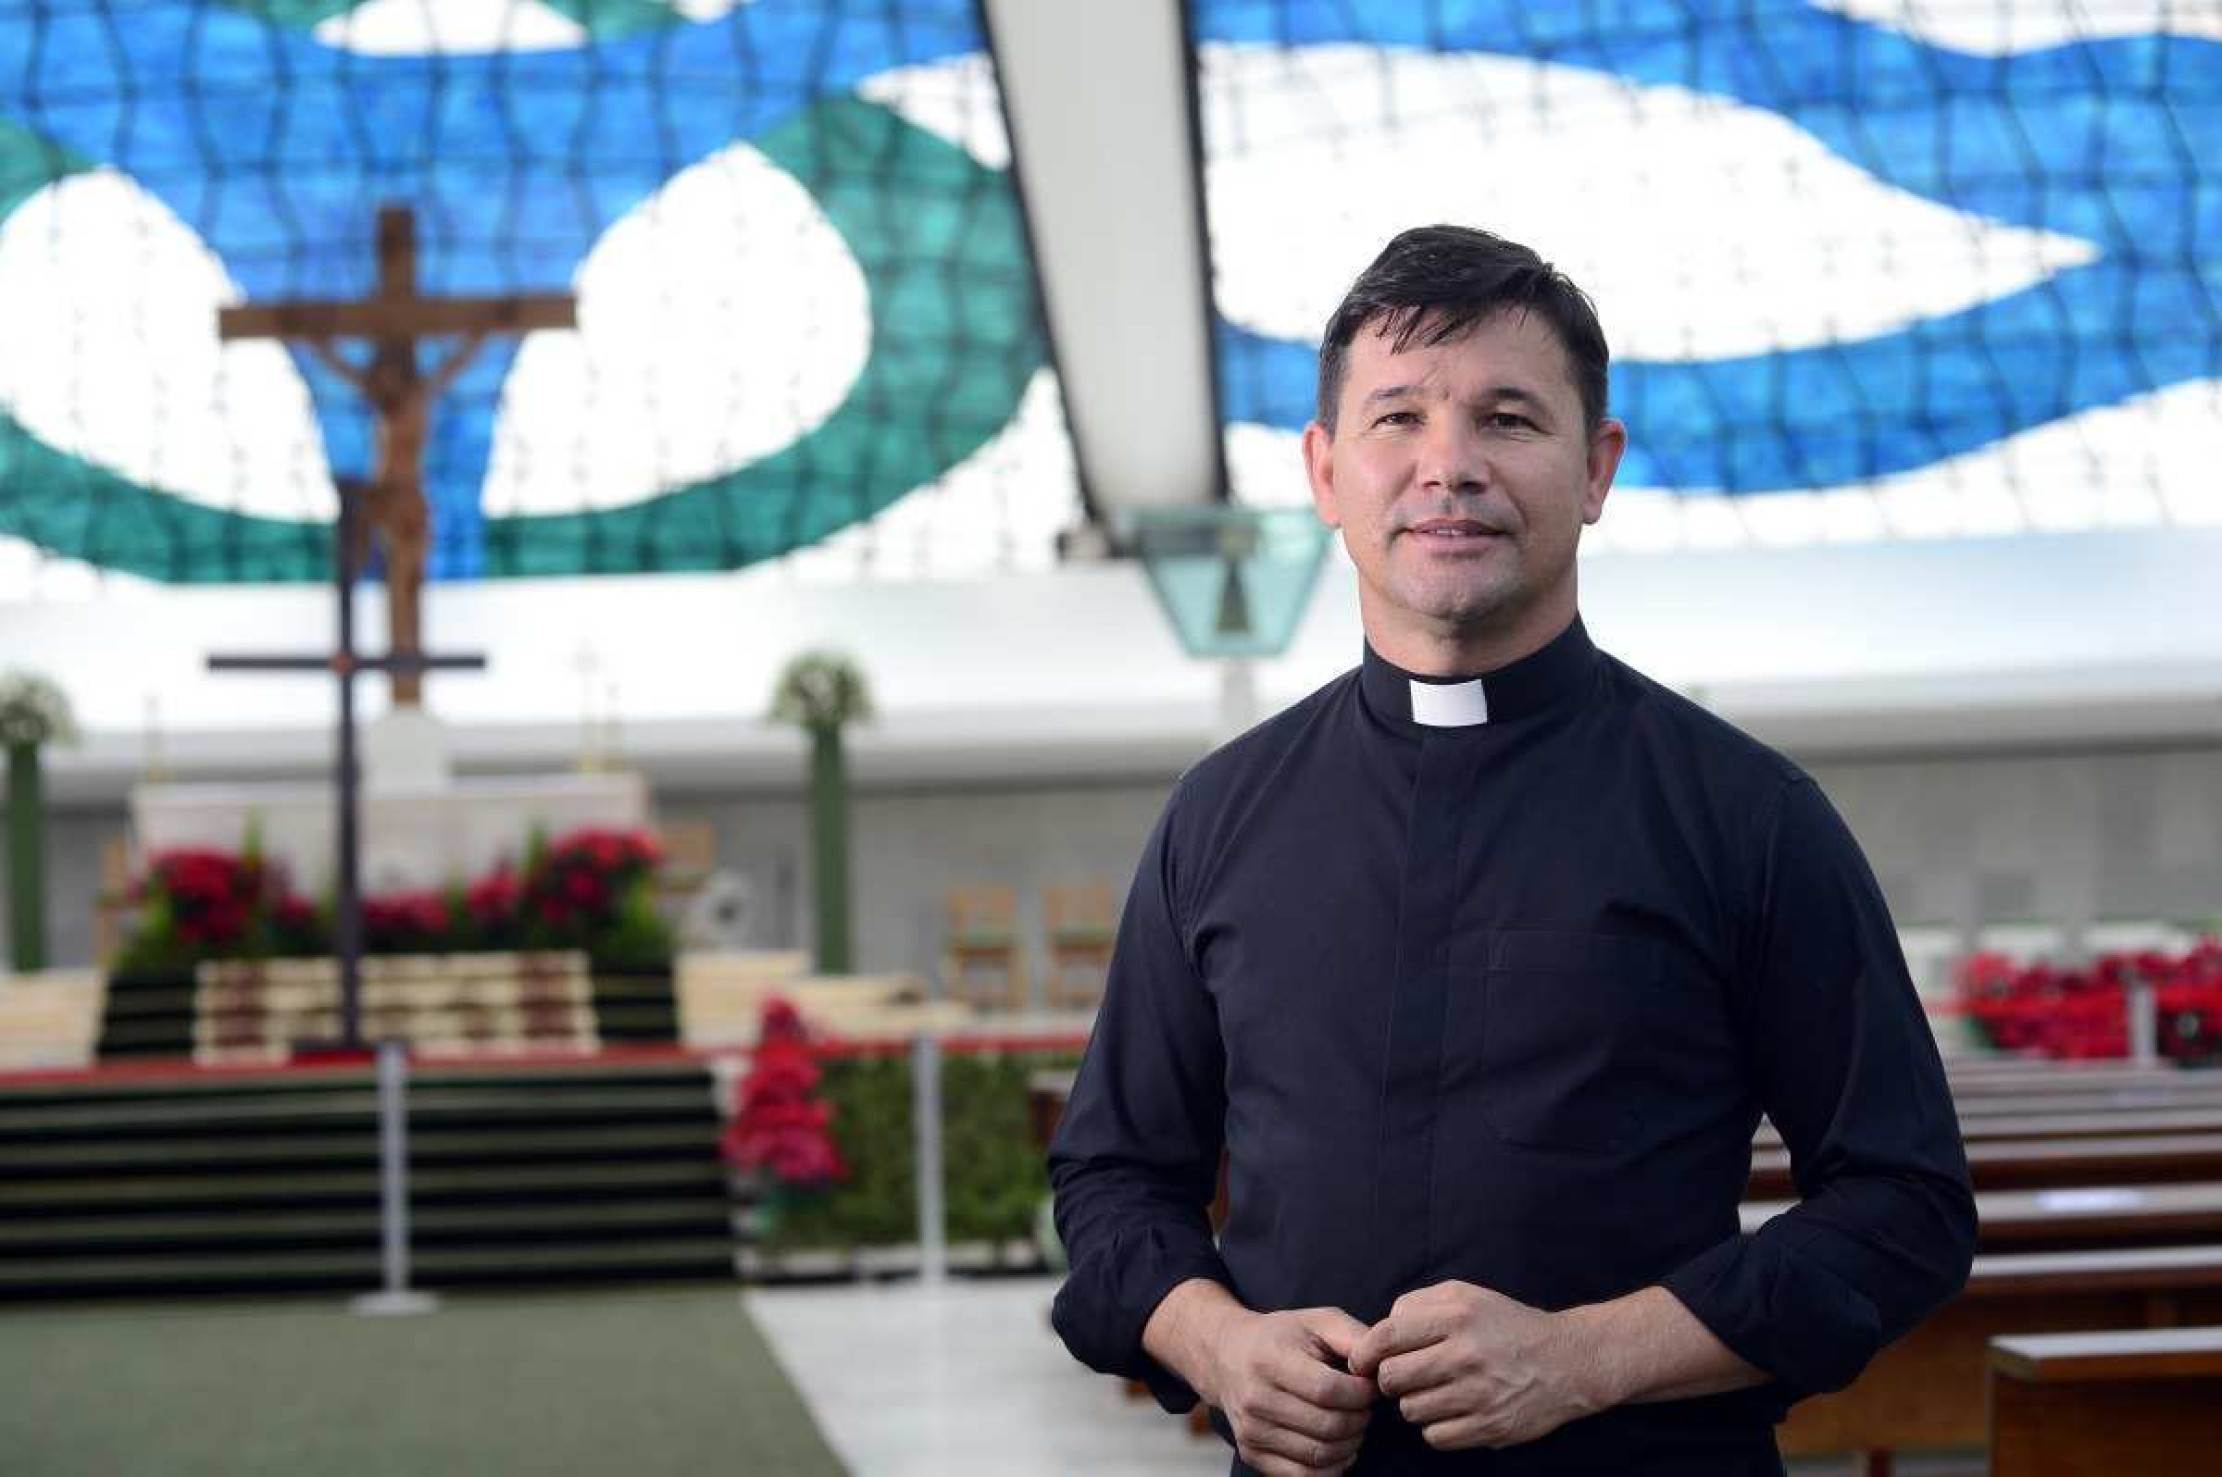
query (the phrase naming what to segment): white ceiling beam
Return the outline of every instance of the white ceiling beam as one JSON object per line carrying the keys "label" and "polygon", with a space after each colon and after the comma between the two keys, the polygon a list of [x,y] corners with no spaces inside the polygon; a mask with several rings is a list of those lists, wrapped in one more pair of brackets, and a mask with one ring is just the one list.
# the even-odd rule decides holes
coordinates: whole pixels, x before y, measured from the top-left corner
{"label": "white ceiling beam", "polygon": [[1198,504],[1221,496],[1224,480],[1208,328],[1206,274],[1182,7],[1174,0],[983,0],[1012,137],[1015,171],[1025,206],[1082,476],[1094,507],[1107,518],[1133,509]]}

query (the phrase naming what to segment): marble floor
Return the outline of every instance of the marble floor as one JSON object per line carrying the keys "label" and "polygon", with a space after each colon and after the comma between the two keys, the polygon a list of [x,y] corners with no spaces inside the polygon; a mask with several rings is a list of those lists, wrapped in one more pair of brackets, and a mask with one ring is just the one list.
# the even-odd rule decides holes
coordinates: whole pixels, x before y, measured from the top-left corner
{"label": "marble floor", "polygon": [[913,1281],[751,1291],[743,1299],[838,1454],[857,1477],[1035,1477],[1048,1473],[1225,1477],[1229,1451],[1217,1438],[1197,1439],[1150,1401],[1128,1401],[1117,1382],[1097,1375],[1072,1360],[1048,1325],[1048,1311],[1057,1283],[1053,1277],[958,1279],[934,1288]]}
{"label": "marble floor", "polygon": [[[742,1297],[835,1450],[857,1477],[1035,1477],[1051,1473],[1111,1477],[1224,1477],[1230,1452],[1217,1438],[1191,1438],[1182,1423],[1147,1401],[1128,1400],[1116,1382],[1089,1372],[1070,1357],[1047,1324],[1056,1278],[956,1279],[936,1287],[912,1281],[754,1290]],[[1969,1477],[1984,1470],[1980,1459],[1901,1460],[1900,1477]],[[1794,1477],[1847,1477],[1859,1468],[1849,1460],[1795,1464]]]}

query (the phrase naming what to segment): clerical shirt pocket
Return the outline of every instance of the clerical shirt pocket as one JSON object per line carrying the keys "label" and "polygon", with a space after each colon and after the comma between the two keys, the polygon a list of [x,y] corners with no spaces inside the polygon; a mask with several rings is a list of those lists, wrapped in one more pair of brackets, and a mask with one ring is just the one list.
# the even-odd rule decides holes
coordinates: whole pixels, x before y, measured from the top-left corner
{"label": "clerical shirt pocket", "polygon": [[1482,977],[1458,982],[1479,997],[1465,1002],[1477,1033],[1453,1033],[1451,1049],[1474,1054],[1467,1064],[1483,1115],[1501,1138],[1512,1143],[1560,1150],[1607,1152],[1627,1146],[1653,1083],[1643,1064],[1664,978],[1664,953],[1654,941],[1626,935],[1523,929],[1492,932]]}

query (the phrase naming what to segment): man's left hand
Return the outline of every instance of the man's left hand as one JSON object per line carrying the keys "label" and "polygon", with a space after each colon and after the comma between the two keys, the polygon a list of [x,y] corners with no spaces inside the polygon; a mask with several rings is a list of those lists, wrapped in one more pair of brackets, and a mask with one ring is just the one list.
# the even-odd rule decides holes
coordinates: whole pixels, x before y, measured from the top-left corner
{"label": "man's left hand", "polygon": [[1352,1374],[1372,1379],[1435,1449],[1508,1446],[1535,1440],[1570,1420],[1596,1412],[1612,1402],[1602,1391],[1599,1362],[1580,1326],[1561,1315],[1544,1312],[1483,1287],[1453,1280],[1408,1293],[1361,1339],[1348,1361]]}

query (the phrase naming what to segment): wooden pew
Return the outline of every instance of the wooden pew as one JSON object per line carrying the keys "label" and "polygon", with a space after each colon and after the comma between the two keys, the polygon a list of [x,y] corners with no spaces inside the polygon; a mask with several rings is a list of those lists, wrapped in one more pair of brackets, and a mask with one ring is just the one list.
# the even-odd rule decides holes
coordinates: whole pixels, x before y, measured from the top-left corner
{"label": "wooden pew", "polygon": [[[1962,1121],[2006,1115],[2047,1114],[2178,1108],[2222,1108],[2222,1075],[2196,1074],[2197,1081],[2092,1088],[2072,1087],[2025,1089],[2010,1093],[1955,1094],[1955,1104]],[[2195,1074],[2183,1074],[2191,1080]]]}
{"label": "wooden pew", "polygon": [[[1849,1452],[1978,1447],[1988,1438],[1985,1408],[1986,1348],[1994,1337],[2103,1327],[2142,1328],[2222,1320],[2222,1242],[2188,1246],[1981,1255],[1961,1296],[1879,1355],[1847,1390],[1808,1399],[1795,1407],[1777,1433],[1784,1455],[1797,1457]],[[1886,1470],[1884,1463],[1870,1461],[1869,1471]]]}
{"label": "wooden pew", "polygon": [[[2173,1243],[2222,1242],[2222,1182],[2203,1181],[2189,1184],[2071,1187],[1977,1193],[1978,1252],[2116,1247]],[[1744,1230],[1749,1231],[1791,1208],[1790,1201],[1746,1201],[1739,1209]]]}
{"label": "wooden pew", "polygon": [[2144,1066],[2123,1062],[2086,1062],[2040,1063],[2014,1062],[1993,1070],[1970,1073],[1948,1068],[1947,1079],[1955,1097],[1994,1096],[2032,1092],[2081,1092],[2173,1086],[2212,1080],[2219,1074],[2207,1069],[2195,1070],[2172,1066]]}
{"label": "wooden pew", "polygon": [[[2091,1109],[2085,1089],[2098,1082],[2142,1089],[2156,1074],[2170,1088],[2189,1075],[2178,1071],[2068,1066],[2042,1069],[2073,1089],[2039,1097],[2032,1074],[1992,1079],[2023,1107],[2033,1098],[2054,1111],[1967,1114],[1963,1101],[1963,1134],[1978,1197],[1983,1257],[1967,1295],[1882,1357],[1851,1391],[1801,1405],[1785,1428],[1785,1451],[1807,1454],[1868,1446],[1915,1447],[1980,1443],[1978,1385],[1984,1331],[1995,1327],[2044,1328],[2175,1321],[2164,1299],[2147,1308],[2119,1301],[2134,1288],[2091,1278],[2092,1267],[2114,1259],[2138,1277],[2203,1277],[2201,1253],[2108,1250],[2109,1245],[2206,1238],[2217,1225],[2215,1181],[2222,1181],[2222,1117],[2201,1103]],[[1767,1126],[1755,1146],[1751,1196],[1792,1195],[1788,1154]],[[2035,1280],[2001,1278],[2010,1266],[2024,1267]],[[2038,1247],[2080,1247],[2089,1251],[2034,1253]],[[2102,1290],[2114,1301],[2094,1307],[2092,1297]],[[2059,1112],[2059,1104],[2078,1099],[2077,1111]]]}
{"label": "wooden pew", "polygon": [[[1963,1139],[1971,1143],[1980,1140],[2125,1136],[2130,1135],[2222,1133],[2222,1103],[2210,1106],[2057,1112],[1966,1117],[1960,1122]],[[1781,1138],[1771,1123],[1762,1122],[1753,1142],[1758,1149],[1783,1147]]]}
{"label": "wooden pew", "polygon": [[[1965,1145],[1971,1174],[1977,1191],[2069,1186],[2136,1185],[2222,1179],[2222,1132],[2175,1135],[2157,1134],[2075,1138],[1977,1139]],[[1755,1148],[1748,1198],[1779,1199],[1794,1196],[1787,1148]]]}
{"label": "wooden pew", "polygon": [[2117,1474],[2210,1473],[2222,1466],[2222,1326],[2005,1337],[1990,1345],[1991,1471],[1997,1477],[2113,1477]]}
{"label": "wooden pew", "polygon": [[[2222,1317],[2222,1245],[2222,1182],[2179,1185],[2095,1186],[1977,1193],[1979,1266],[1962,1297],[1882,1353],[1849,1390],[1799,1404],[1778,1433],[1786,1455],[1865,1451],[1872,1477],[1890,1471],[1888,1452],[1979,1443],[1983,1438],[1981,1399],[1984,1343],[1996,1333],[2171,1323],[2183,1316],[2180,1299],[2193,1293],[2204,1299],[2198,1317]],[[1747,1231],[1789,1208],[1788,1202],[1746,1202],[1740,1212]],[[2187,1257],[2165,1255],[2183,1249],[2154,1243],[2191,1243]],[[2063,1261],[2028,1260],[2046,1252]]]}
{"label": "wooden pew", "polygon": [[2102,1137],[2135,1134],[2201,1134],[2222,1131],[2222,1105],[2192,1107],[2134,1108],[1968,1117],[1960,1122],[1963,1139],[1970,1142],[1984,1139]]}
{"label": "wooden pew", "polygon": [[[2206,1075],[2116,1066],[2109,1069],[2074,1066],[1989,1076],[1972,1092],[1960,1077],[1953,1084],[1978,1198],[1982,1250],[1968,1288],[1958,1300],[1880,1355],[1850,1390],[1800,1403],[1780,1431],[1783,1450],[1793,1457],[1865,1450],[1870,1473],[1889,1471],[1888,1450],[1980,1446],[1987,1437],[1983,1399],[1986,1343],[1999,1334],[2114,1326],[2134,1328],[2222,1317],[2222,1121]],[[1789,1194],[1788,1155],[1769,1125],[1755,1141],[1753,1194]],[[2141,1243],[2184,1240],[2198,1245],[2156,1246]]]}

